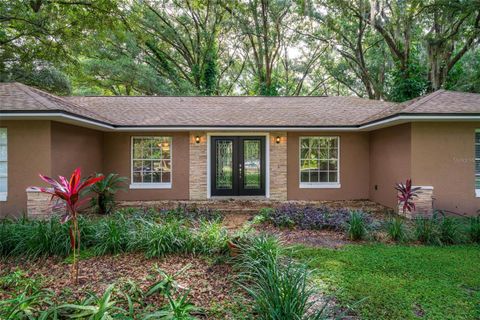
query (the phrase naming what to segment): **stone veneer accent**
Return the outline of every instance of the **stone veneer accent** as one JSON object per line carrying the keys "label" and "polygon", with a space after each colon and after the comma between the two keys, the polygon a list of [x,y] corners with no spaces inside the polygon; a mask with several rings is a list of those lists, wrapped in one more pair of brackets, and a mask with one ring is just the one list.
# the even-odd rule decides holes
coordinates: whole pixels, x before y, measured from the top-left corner
{"label": "stone veneer accent", "polygon": [[414,199],[415,206],[416,208],[414,212],[407,212],[403,215],[403,210],[402,208],[403,204],[398,203],[398,211],[399,215],[405,216],[406,218],[411,219],[418,217],[424,217],[428,218],[432,217],[433,213],[433,187],[429,186],[422,186],[418,192],[417,190],[418,197]]}
{"label": "stone veneer accent", "polygon": [[[203,200],[207,199],[207,137],[206,132],[190,132],[189,141],[189,157],[190,161],[189,170],[189,196],[190,200]],[[200,143],[196,143],[195,139],[196,135],[200,137]]]}
{"label": "stone veneer accent", "polygon": [[[287,136],[286,132],[270,132],[270,150],[269,154],[270,168],[270,199],[274,200],[283,201],[287,200]],[[279,136],[281,141],[277,145],[276,140],[276,136]]]}
{"label": "stone veneer accent", "polygon": [[31,188],[27,188],[26,192],[27,194],[27,217],[33,219],[44,219],[49,217],[55,214],[61,214],[65,209],[65,204],[60,204],[56,205],[55,202],[51,202],[51,195],[44,193],[32,190]]}

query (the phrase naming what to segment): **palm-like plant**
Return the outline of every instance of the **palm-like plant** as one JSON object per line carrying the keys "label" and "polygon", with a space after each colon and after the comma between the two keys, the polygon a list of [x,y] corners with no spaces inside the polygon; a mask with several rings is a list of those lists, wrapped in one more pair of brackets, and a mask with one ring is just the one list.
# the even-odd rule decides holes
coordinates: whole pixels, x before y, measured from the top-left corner
{"label": "palm-like plant", "polygon": [[78,283],[78,266],[77,255],[80,250],[80,231],[78,225],[78,208],[84,203],[85,199],[81,199],[80,193],[89,186],[105,178],[103,176],[99,176],[88,178],[82,181],[81,176],[81,169],[77,167],[72,174],[70,180],[60,175],[58,181],[46,176],[39,174],[40,178],[51,186],[51,188],[33,187],[31,188],[40,192],[47,193],[52,195],[52,200],[56,198],[66,203],[67,210],[61,218],[61,223],[65,223],[71,220],[71,225],[69,230],[70,238],[70,243],[73,253],[72,273],[71,271],[72,280],[75,285]]}
{"label": "palm-like plant", "polygon": [[407,211],[411,212],[415,210],[415,207],[414,198],[418,197],[417,191],[421,189],[420,187],[413,187],[412,189],[412,183],[411,179],[407,179],[405,184],[403,183],[397,183],[395,187],[395,189],[399,192],[397,196],[399,202],[400,204],[404,203],[403,204],[402,208],[404,216]]}
{"label": "palm-like plant", "polygon": [[[95,183],[89,187],[87,191],[90,191],[96,194],[96,196],[92,198],[92,205],[97,208],[99,214],[109,214],[112,210],[114,206],[114,197],[116,193],[120,190],[125,190],[126,188],[124,184],[128,178],[119,176],[118,174],[110,173],[103,179]],[[102,174],[98,174],[95,176],[103,176]]]}

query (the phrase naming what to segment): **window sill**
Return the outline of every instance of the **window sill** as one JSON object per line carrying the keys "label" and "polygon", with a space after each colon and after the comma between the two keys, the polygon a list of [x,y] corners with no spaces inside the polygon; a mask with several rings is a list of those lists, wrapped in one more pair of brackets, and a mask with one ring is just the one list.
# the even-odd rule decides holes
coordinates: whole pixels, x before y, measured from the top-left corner
{"label": "window sill", "polygon": [[132,189],[170,189],[172,188],[172,184],[170,183],[133,183],[135,184],[130,184],[129,188]]}
{"label": "window sill", "polygon": [[476,197],[479,198],[480,198],[480,189],[476,189],[475,192]]}
{"label": "window sill", "polygon": [[0,192],[0,201],[4,202],[7,201],[7,194],[6,192],[2,192],[1,194]]}
{"label": "window sill", "polygon": [[341,184],[337,183],[300,183],[299,188],[303,188],[322,189],[336,189],[341,188]]}

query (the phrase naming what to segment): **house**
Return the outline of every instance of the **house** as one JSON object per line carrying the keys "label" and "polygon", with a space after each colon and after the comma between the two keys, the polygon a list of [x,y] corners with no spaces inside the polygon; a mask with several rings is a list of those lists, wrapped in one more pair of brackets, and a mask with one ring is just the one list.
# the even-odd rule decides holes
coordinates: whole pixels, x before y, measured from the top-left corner
{"label": "house", "polygon": [[53,176],[70,174],[74,168],[80,166],[84,174],[114,172],[130,178],[128,192],[118,194],[119,200],[130,201],[238,199],[245,196],[269,200],[338,200],[369,199],[392,208],[397,206],[395,183],[412,178],[414,185],[422,187],[418,213],[432,213],[432,208],[473,215],[480,207],[480,94],[454,92],[441,90],[402,104],[348,97],[115,97],[58,97],[19,83],[0,83],[0,216],[19,215],[27,211],[34,213],[46,199],[34,194],[27,186],[41,184],[37,173]]}

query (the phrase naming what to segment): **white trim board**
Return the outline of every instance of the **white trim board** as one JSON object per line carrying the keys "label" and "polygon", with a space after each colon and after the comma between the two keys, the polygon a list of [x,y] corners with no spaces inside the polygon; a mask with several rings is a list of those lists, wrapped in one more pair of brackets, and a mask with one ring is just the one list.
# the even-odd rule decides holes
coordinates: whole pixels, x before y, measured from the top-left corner
{"label": "white trim board", "polygon": [[304,127],[300,126],[296,127],[266,126],[268,127],[252,126],[225,127],[211,126],[173,126],[169,127],[163,126],[147,126],[143,127],[133,126],[115,126],[73,115],[67,114],[61,112],[55,113],[29,112],[22,113],[14,112],[5,112],[0,114],[0,118],[4,119],[21,120],[36,120],[40,119],[51,120],[79,125],[104,131],[131,132],[147,132],[151,131],[162,132],[189,131],[236,132],[251,131],[293,131],[312,132],[335,131],[368,131],[409,122],[422,121],[422,122],[435,121],[480,121],[480,115],[467,115],[463,114],[453,115],[400,115],[366,124],[358,126],[332,126]]}

